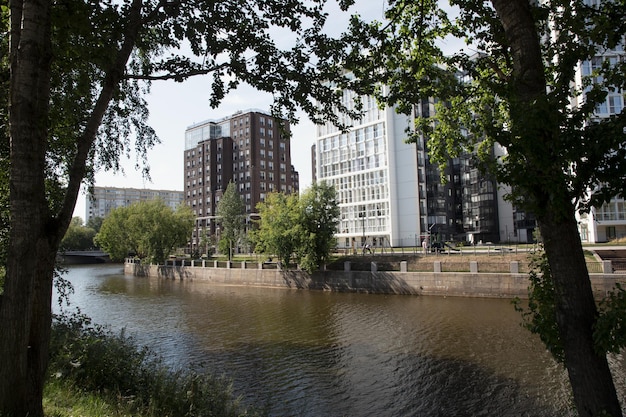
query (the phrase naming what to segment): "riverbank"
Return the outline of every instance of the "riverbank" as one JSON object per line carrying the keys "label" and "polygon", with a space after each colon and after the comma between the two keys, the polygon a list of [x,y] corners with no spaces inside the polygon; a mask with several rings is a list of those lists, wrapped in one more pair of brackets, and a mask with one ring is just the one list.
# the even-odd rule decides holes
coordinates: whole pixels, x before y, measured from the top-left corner
{"label": "riverbank", "polygon": [[[137,276],[145,276],[163,279],[202,281],[222,285],[251,286],[348,292],[411,295],[427,295],[495,298],[527,298],[528,280],[526,254],[486,258],[477,257],[433,256],[415,257],[404,260],[396,259],[397,267],[388,259],[381,257],[346,258],[311,274],[300,270],[282,269],[276,264],[242,262],[194,261],[179,261],[164,265],[144,265],[128,259],[125,265],[125,273]],[[615,274],[609,260],[590,264],[590,276],[594,293],[597,298],[603,298],[617,283],[626,284],[626,274]]]}
{"label": "riverbank", "polygon": [[129,416],[148,417],[168,415],[193,417],[210,415],[220,417],[259,416],[263,414],[253,409],[243,406],[233,393],[230,380],[204,372],[200,372],[190,368],[176,369],[166,366],[158,355],[149,348],[140,346],[123,332],[117,335],[100,326],[92,324],[91,319],[81,315],[66,313],[56,316],[52,326],[50,349],[49,375],[44,388],[43,408],[46,416],[63,417],[78,416]]}

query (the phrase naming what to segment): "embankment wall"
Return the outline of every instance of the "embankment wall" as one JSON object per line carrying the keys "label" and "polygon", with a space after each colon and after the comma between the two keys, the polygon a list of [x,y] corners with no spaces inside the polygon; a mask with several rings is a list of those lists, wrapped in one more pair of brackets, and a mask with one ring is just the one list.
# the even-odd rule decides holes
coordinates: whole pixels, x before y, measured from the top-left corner
{"label": "embankment wall", "polygon": [[[520,273],[426,272],[370,271],[318,271],[311,274],[304,271],[254,268],[222,268],[195,266],[178,266],[146,265],[126,262],[125,273],[134,275],[165,279],[200,281],[221,285],[250,286],[333,291],[390,294],[452,296],[498,298],[527,298],[528,275]],[[626,275],[618,274],[591,274],[592,287],[596,298],[602,298],[613,288],[616,282],[626,285]]]}

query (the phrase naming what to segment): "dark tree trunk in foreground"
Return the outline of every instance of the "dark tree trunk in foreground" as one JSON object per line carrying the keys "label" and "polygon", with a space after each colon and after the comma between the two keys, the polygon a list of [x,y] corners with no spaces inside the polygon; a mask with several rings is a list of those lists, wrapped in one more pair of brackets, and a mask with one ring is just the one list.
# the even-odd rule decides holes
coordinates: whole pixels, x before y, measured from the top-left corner
{"label": "dark tree trunk in foreground", "polygon": [[[606,354],[594,351],[593,329],[598,313],[594,299],[573,210],[571,217],[566,218],[550,215],[560,211],[555,208],[551,209],[548,205],[546,213],[539,219],[541,232],[552,275],[555,291],[555,302],[558,327],[564,350],[565,362],[579,416],[599,416],[606,412],[611,416],[622,416],[621,409],[606,356]],[[563,200],[562,204],[572,204]]]}
{"label": "dark tree trunk in foreground", "polygon": [[10,5],[11,17],[10,64],[11,68],[10,91],[10,130],[11,140],[10,203],[11,227],[4,293],[0,305],[0,322],[2,329],[0,340],[0,414],[37,417],[43,415],[41,400],[44,375],[48,356],[47,345],[50,329],[50,294],[55,252],[49,243],[57,238],[47,221],[49,217],[44,182],[51,55],[50,38],[50,1],[12,1]]}
{"label": "dark tree trunk in foreground", "polygon": [[102,83],[99,97],[89,116],[86,128],[77,144],[77,152],[71,166],[63,204],[58,212],[51,212],[46,191],[46,151],[50,135],[48,128],[52,50],[51,45],[51,0],[11,0],[10,59],[11,70],[9,116],[11,144],[10,197],[11,228],[4,291],[0,303],[0,415],[10,417],[43,417],[42,398],[48,360],[51,323],[51,297],[56,255],[61,240],[70,223],[81,183],[86,171],[86,161],[104,114],[119,83],[136,41],[141,22],[141,0],[134,0],[129,10],[129,21],[123,44]]}
{"label": "dark tree trunk in foreground", "polygon": [[558,327],[564,350],[565,363],[573,391],[574,399],[579,415],[587,417],[605,415],[616,417],[622,415],[612,377],[605,354],[594,351],[593,328],[598,314],[593,295],[576,222],[572,200],[562,174],[558,153],[553,148],[559,133],[559,126],[552,125],[551,121],[559,118],[549,116],[550,106],[547,101],[547,88],[542,60],[540,43],[528,0],[492,0],[509,42],[513,61],[512,87],[509,99],[513,127],[522,139],[532,144],[525,152],[524,158],[529,162],[524,173],[535,181],[523,190],[534,205],[549,264],[556,293],[555,300]]}

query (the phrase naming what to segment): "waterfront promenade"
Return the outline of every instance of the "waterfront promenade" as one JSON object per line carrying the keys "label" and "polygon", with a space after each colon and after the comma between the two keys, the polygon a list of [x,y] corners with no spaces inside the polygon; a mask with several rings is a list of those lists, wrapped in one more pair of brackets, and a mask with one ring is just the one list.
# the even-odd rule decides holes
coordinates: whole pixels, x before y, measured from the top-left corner
{"label": "waterfront promenade", "polygon": [[[421,256],[410,256],[407,252],[404,256],[390,255],[356,256],[325,266],[311,274],[297,269],[282,269],[277,263],[257,262],[231,262],[212,260],[173,260],[164,265],[143,265],[129,258],[125,264],[125,273],[164,279],[204,281],[220,285],[235,285],[367,293],[504,298],[527,298],[528,276],[528,265],[524,258],[508,256],[478,256],[474,258],[454,255],[428,254]],[[618,283],[626,285],[626,271],[616,270],[614,261],[597,258],[588,263],[593,290],[597,298],[602,298]]]}

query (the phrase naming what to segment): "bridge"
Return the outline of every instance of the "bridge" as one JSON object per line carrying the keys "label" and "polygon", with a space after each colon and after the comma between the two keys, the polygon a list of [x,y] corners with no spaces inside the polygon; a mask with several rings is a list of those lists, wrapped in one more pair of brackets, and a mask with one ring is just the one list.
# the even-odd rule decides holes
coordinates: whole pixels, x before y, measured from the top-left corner
{"label": "bridge", "polygon": [[59,252],[57,255],[57,259],[60,263],[67,264],[90,264],[103,263],[110,262],[109,254],[99,250],[93,251],[71,251]]}

